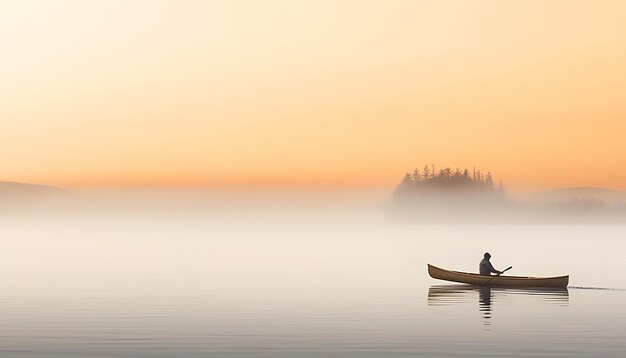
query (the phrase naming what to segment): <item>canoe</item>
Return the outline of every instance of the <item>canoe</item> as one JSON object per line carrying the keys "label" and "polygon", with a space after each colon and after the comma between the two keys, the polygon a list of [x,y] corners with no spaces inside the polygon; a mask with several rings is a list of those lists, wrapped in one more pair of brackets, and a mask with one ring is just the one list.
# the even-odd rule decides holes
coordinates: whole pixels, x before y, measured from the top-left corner
{"label": "canoe", "polygon": [[428,272],[431,277],[436,279],[481,286],[482,285],[501,287],[567,287],[569,280],[569,276],[545,277],[534,277],[512,276],[486,276],[474,273],[470,273],[448,270],[444,269],[428,264]]}

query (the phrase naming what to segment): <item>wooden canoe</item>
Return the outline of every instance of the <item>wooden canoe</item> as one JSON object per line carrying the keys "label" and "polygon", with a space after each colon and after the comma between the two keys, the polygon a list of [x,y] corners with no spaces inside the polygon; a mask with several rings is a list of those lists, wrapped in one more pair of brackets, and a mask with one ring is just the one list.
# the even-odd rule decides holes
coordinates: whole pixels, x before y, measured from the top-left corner
{"label": "wooden canoe", "polygon": [[428,272],[431,277],[436,279],[481,286],[485,284],[489,286],[500,287],[567,287],[569,280],[569,276],[547,277],[541,277],[503,276],[486,276],[474,273],[470,273],[448,270],[444,269],[428,264]]}

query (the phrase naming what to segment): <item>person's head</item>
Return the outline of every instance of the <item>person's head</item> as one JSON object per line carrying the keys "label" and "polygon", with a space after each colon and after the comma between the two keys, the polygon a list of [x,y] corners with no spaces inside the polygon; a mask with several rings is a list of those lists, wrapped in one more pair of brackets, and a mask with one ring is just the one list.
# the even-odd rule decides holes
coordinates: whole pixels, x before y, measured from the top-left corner
{"label": "person's head", "polygon": [[492,257],[491,256],[488,252],[484,254],[484,258],[488,260]]}

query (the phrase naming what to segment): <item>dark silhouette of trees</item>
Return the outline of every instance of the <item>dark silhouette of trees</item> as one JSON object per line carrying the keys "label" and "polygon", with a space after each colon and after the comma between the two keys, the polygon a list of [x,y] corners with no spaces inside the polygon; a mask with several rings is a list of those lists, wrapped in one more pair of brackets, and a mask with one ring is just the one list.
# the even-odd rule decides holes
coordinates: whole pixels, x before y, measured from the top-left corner
{"label": "dark silhouette of trees", "polygon": [[498,193],[503,186],[501,180],[498,188],[495,187],[493,175],[489,171],[485,176],[481,171],[474,168],[472,177],[469,170],[457,168],[453,171],[450,167],[446,167],[436,172],[432,172],[428,165],[425,165],[421,171],[417,168],[411,173],[406,173],[402,181],[398,186],[408,190],[406,192],[426,191],[430,189],[441,189],[458,190],[469,189],[474,190],[479,189],[484,192],[489,192]]}
{"label": "dark silhouette of trees", "polygon": [[406,174],[394,192],[390,207],[391,211],[399,215],[407,215],[414,218],[426,220],[433,219],[438,220],[444,218],[456,218],[463,220],[485,216],[489,216],[500,211],[503,206],[507,204],[505,195],[501,185],[496,188],[493,175],[488,171],[486,175],[474,168],[472,173],[467,169],[445,167],[435,172],[435,165],[425,165],[422,170],[416,169]]}
{"label": "dark silhouette of trees", "polygon": [[406,174],[396,188],[387,208],[391,217],[409,222],[435,223],[440,222],[481,223],[501,222],[520,223],[546,223],[550,222],[571,223],[597,223],[626,222],[626,204],[608,204],[601,200],[583,197],[565,200],[531,201],[526,200],[518,201],[506,196],[505,187],[501,179],[497,183],[491,171],[484,172],[474,167],[471,172],[467,169],[445,167],[436,171],[434,165],[425,165],[422,169],[416,169]]}

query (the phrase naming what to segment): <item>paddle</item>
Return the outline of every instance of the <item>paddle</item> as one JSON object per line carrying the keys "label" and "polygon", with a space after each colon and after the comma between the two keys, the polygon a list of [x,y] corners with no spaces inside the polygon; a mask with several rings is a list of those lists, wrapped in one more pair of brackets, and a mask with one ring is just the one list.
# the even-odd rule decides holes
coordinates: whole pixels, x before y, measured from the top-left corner
{"label": "paddle", "polygon": [[494,278],[499,276],[505,272],[513,268],[511,267],[513,266],[511,266],[507,268],[496,275],[495,275],[488,279],[480,285],[484,285],[486,284]]}

